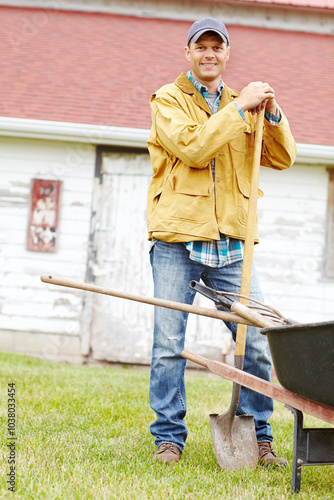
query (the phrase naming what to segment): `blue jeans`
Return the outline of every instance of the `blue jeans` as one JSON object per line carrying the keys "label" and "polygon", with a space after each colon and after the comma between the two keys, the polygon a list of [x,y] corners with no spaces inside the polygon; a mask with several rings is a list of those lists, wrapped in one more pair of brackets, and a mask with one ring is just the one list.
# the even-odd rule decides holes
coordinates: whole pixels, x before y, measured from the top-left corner
{"label": "blue jeans", "polygon": [[[155,307],[153,344],[150,381],[150,406],[155,411],[157,418],[150,427],[151,434],[156,438],[155,442],[158,447],[163,443],[175,443],[183,452],[188,432],[184,419],[186,414],[186,397],[184,375],[186,360],[180,356],[184,346],[188,313],[159,307]],[[211,288],[239,293],[242,268],[242,261],[219,268],[211,268],[190,260],[188,251],[182,243],[168,243],[158,240],[151,250],[150,256],[153,275],[155,297],[189,304],[193,303],[196,292],[188,287],[191,280],[202,281]],[[273,400],[242,386],[237,414],[249,414],[254,416],[257,441],[273,441],[269,420],[273,410]],[[271,374],[271,361],[270,352],[266,337],[261,334],[258,328],[248,326],[243,370],[256,376],[269,381]],[[250,297],[260,301],[264,301],[255,270],[253,265]],[[237,323],[226,323],[235,341]]]}

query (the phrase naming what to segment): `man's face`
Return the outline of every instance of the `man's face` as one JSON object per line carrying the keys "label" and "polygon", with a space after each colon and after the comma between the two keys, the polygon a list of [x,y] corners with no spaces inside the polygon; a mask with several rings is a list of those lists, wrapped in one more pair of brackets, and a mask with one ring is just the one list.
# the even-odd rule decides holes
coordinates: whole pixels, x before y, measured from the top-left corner
{"label": "man's face", "polygon": [[190,61],[192,73],[195,79],[204,84],[207,82],[212,82],[219,79],[224,71],[230,54],[230,47],[224,42],[220,36],[210,32],[206,32],[195,42],[190,42],[189,47],[185,46],[185,51],[187,60]]}

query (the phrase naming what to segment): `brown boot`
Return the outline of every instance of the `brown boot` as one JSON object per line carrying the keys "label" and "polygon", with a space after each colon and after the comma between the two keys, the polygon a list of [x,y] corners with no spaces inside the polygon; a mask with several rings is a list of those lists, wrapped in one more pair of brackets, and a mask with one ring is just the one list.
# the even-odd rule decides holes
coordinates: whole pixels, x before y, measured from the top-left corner
{"label": "brown boot", "polygon": [[272,448],[271,443],[272,442],[258,442],[259,454],[259,459],[258,463],[263,466],[267,466],[286,467],[288,463],[286,459],[278,457],[276,455]]}
{"label": "brown boot", "polygon": [[179,448],[175,445],[171,443],[164,443],[162,444],[161,444],[156,452],[153,456],[154,459],[160,461],[158,462],[164,463],[179,462],[182,453]]}

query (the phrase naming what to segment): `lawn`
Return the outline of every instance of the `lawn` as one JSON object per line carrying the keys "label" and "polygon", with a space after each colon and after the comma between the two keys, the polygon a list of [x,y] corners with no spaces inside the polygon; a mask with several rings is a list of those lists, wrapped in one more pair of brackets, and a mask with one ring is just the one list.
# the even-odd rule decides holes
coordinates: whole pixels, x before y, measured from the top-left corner
{"label": "lawn", "polygon": [[[293,448],[293,418],[291,413],[279,403],[275,404],[275,412],[272,418],[276,451],[289,459],[290,466],[285,471],[264,469],[233,471],[219,469],[213,452],[208,414],[225,411],[229,407],[232,383],[208,374],[187,374],[188,415],[189,436],[186,449],[179,464],[162,465],[152,461],[151,457],[155,450],[154,442],[149,432],[149,425],[155,417],[148,403],[149,372],[145,370],[90,366],[74,366],[55,364],[25,356],[0,354],[1,399],[1,473],[0,498],[53,499],[258,499],[334,499],[334,466],[306,467],[302,468],[302,490],[297,497],[291,493],[291,464]],[[10,451],[6,445],[8,441],[7,391],[10,383],[15,383],[16,425],[15,457],[16,461],[16,494],[7,490],[8,458]],[[322,422],[306,416],[305,426],[327,426]]]}

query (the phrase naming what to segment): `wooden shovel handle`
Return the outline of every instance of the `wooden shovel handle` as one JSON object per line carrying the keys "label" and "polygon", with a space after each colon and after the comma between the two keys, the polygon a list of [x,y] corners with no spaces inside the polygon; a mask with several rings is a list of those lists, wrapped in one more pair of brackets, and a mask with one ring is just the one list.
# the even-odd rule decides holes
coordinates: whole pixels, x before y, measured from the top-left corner
{"label": "wooden shovel handle", "polygon": [[[262,144],[264,117],[264,108],[259,114],[257,118],[255,137],[254,151],[252,172],[250,190],[249,203],[244,250],[242,273],[240,294],[249,296],[250,292],[255,233],[256,227],[258,190],[260,167]],[[239,324],[237,329],[235,353],[236,357],[236,366],[241,369],[243,368],[243,357],[245,352],[245,348],[247,327]],[[240,299],[240,303],[247,305],[248,303],[247,299]]]}

